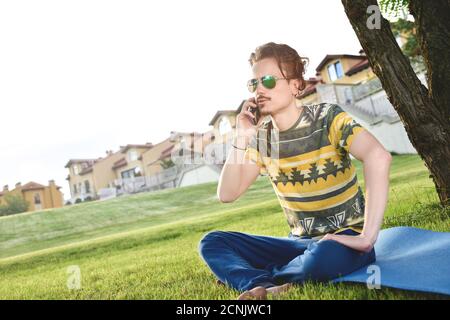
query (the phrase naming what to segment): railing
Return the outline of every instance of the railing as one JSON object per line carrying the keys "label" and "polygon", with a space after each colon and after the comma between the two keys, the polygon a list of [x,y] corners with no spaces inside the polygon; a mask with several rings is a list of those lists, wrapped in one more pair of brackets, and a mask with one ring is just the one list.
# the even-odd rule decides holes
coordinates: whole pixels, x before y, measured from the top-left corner
{"label": "railing", "polygon": [[338,104],[347,105],[352,104],[381,90],[382,90],[381,82],[377,77],[364,83],[356,85],[346,84],[318,84],[316,88],[320,97],[321,102],[338,103]]}
{"label": "railing", "polygon": [[158,173],[149,176],[133,177],[135,178],[116,179],[114,182],[118,195],[126,193],[134,193],[153,190],[175,187],[177,186],[177,183],[183,171],[188,169],[200,165],[198,164],[183,164],[166,169]]}
{"label": "railing", "polygon": [[116,188],[103,188],[98,191],[99,199],[102,200],[113,198],[117,196],[117,192]]}
{"label": "railing", "polygon": [[370,123],[374,123],[383,120],[390,122],[394,122],[399,119],[398,115],[393,107],[387,98],[385,93],[382,88],[380,80],[377,77],[364,83],[358,85],[338,84],[318,84],[316,88],[321,102],[335,103],[340,105],[351,114]]}
{"label": "railing", "polygon": [[320,102],[336,103],[342,105],[348,105],[354,103],[354,98],[352,92],[352,88],[355,85],[343,84],[319,84],[315,87],[320,98]]}
{"label": "railing", "polygon": [[352,91],[354,100],[356,101],[360,100],[381,90],[382,90],[382,87],[381,82],[378,78],[374,78],[364,83],[357,85],[353,86]]}

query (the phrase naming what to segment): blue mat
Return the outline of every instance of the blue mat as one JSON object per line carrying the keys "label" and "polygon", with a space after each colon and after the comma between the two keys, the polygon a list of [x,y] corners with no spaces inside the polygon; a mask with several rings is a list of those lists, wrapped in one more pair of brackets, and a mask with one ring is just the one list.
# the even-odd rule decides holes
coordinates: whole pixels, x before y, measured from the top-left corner
{"label": "blue mat", "polygon": [[[372,264],[380,268],[372,267],[368,269],[367,266],[345,276],[333,280],[332,282],[358,282],[374,284],[375,275],[374,270],[379,270],[381,288],[384,286],[402,289],[435,293],[450,295],[450,232],[436,232],[428,230],[410,227],[395,227],[381,230],[375,245],[376,261]],[[369,282],[368,277],[372,277]]]}

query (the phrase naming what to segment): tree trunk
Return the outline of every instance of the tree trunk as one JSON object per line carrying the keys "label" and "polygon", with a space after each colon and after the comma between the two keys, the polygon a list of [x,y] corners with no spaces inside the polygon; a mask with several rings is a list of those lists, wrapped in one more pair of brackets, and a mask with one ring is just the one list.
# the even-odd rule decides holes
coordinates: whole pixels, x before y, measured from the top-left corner
{"label": "tree trunk", "polygon": [[[346,14],[369,60],[371,67],[380,80],[389,100],[397,112],[404,125],[405,129],[412,144],[426,164],[435,185],[442,206],[449,206],[450,184],[450,143],[449,94],[446,90],[450,74],[448,70],[450,63],[448,45],[448,35],[439,26],[448,24],[447,20],[436,23],[436,19],[445,19],[443,12],[440,16],[431,15],[434,11],[424,6],[432,7],[436,1],[424,1],[425,5],[420,4],[420,0],[411,0],[411,5],[416,15],[420,40],[429,77],[428,81],[430,92],[423,86],[413,70],[408,59],[401,51],[393,35],[388,21],[381,16],[381,29],[370,29],[367,24],[369,17],[373,15],[372,11],[367,12],[369,6],[373,5],[378,6],[377,0],[342,0]],[[436,0],[444,5],[449,0]],[[445,66],[441,72],[437,71],[441,66]],[[430,27],[434,22],[439,27]],[[448,48],[443,53],[440,48]]]}
{"label": "tree trunk", "polygon": [[434,101],[436,105],[441,106],[442,118],[450,120],[450,22],[450,0],[410,0],[409,9],[411,13],[414,17],[419,43],[426,66],[428,75],[428,86],[430,98]]}

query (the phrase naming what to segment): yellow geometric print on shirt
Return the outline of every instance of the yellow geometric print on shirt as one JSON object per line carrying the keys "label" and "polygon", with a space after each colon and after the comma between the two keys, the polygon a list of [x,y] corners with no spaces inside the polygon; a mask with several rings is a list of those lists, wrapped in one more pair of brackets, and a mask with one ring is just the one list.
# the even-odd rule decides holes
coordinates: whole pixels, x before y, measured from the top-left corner
{"label": "yellow geometric print on shirt", "polygon": [[[316,105],[305,106],[296,126],[286,131],[279,132],[275,131],[277,135],[267,134],[268,122],[264,123],[261,131],[252,140],[245,154],[245,158],[259,165],[262,174],[268,174],[293,234],[315,236],[348,228],[361,230],[364,220],[364,198],[361,189],[358,184],[355,169],[350,159],[349,150],[355,136],[365,129],[338,105],[324,103]],[[266,139],[270,139],[272,151],[276,148],[278,159],[268,155],[267,150],[269,145]]]}

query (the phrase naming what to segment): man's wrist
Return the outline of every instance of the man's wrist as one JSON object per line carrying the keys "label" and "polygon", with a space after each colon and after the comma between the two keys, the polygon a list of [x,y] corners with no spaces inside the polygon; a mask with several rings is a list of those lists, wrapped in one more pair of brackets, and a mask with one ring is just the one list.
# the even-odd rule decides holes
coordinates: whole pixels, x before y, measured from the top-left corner
{"label": "man's wrist", "polygon": [[249,138],[245,136],[241,136],[237,135],[233,138],[232,143],[232,145],[236,147],[238,149],[246,149],[249,143]]}

